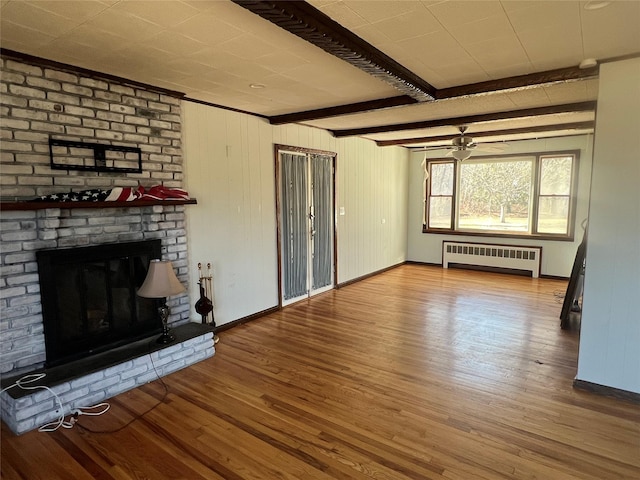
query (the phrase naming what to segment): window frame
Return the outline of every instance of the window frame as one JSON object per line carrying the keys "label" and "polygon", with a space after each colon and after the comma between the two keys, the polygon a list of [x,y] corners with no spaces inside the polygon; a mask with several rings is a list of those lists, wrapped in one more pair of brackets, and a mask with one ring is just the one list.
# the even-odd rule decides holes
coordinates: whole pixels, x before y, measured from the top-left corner
{"label": "window frame", "polygon": [[[429,175],[424,191],[425,195],[424,204],[423,227],[422,232],[429,234],[438,234],[531,239],[532,238],[560,241],[574,241],[580,150],[567,150],[566,151],[536,152],[524,152],[509,154],[474,156],[475,160],[498,160],[507,161],[511,158],[533,157],[529,232],[510,233],[499,231],[461,230],[458,225],[459,209],[458,200],[460,185],[460,162],[452,158],[441,158],[426,159],[425,167]],[[538,233],[538,221],[540,199],[545,196],[540,196],[542,162],[543,158],[565,157],[572,156],[572,166],[569,199],[569,207],[567,227],[566,233]],[[429,227],[429,222],[431,179],[431,168],[432,164],[454,164],[451,221],[451,228],[439,228]]]}
{"label": "window frame", "polygon": [[[447,197],[451,197],[451,210],[450,227],[449,229],[443,228],[431,228],[431,230],[440,231],[449,231],[455,229],[456,215],[456,207],[455,203],[456,199],[456,190],[458,170],[454,162],[453,175],[453,186],[451,195],[439,195],[433,196],[438,198]],[[424,214],[425,226],[428,225],[429,220],[430,204],[431,206],[430,199],[433,197],[429,194],[431,187],[431,182],[433,177],[431,174],[431,166],[435,164],[450,164],[451,162],[447,159],[435,159],[432,161],[427,161],[427,167],[429,170],[429,182],[426,191],[425,207],[426,209]]]}

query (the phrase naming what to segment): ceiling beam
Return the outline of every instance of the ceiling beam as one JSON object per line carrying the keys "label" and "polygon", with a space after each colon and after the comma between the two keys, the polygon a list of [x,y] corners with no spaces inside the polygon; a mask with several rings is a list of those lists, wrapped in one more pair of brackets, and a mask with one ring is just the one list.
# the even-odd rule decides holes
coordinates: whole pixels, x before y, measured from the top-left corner
{"label": "ceiling beam", "polygon": [[[560,83],[566,83],[596,78],[600,72],[598,66],[592,68],[582,69],[575,67],[569,67],[487,81],[435,90],[434,95],[437,101],[451,98],[484,95],[501,92],[518,91],[533,88],[538,88]],[[365,113],[387,108],[400,107],[416,103],[416,100],[408,96],[404,95],[385,99],[368,101],[351,104],[324,108],[269,117],[270,123],[277,125],[288,123],[295,123],[352,114]]]}
{"label": "ceiling beam", "polygon": [[331,133],[336,137],[341,137],[363,135],[375,133],[382,133],[396,131],[420,129],[456,125],[465,125],[470,123],[474,123],[498,120],[564,113],[587,111],[595,110],[597,102],[593,101],[575,103],[506,111],[444,119],[439,119],[401,124],[389,125],[383,125],[352,129],[332,130]]}
{"label": "ceiling beam", "polygon": [[599,70],[598,66],[582,69],[575,66],[516,76],[441,89],[437,90],[435,95],[437,100],[459,97],[494,93],[495,92],[516,91],[553,85],[559,83],[566,83],[594,78],[598,78]]}
{"label": "ceiling beam", "polygon": [[314,7],[304,1],[292,0],[287,1],[279,0],[231,0],[236,4],[267,20],[375,77],[389,84],[404,94],[418,101],[430,101],[434,99],[435,88],[418,76]]}
{"label": "ceiling beam", "polygon": [[[547,132],[561,130],[576,130],[591,129],[595,127],[595,121],[586,121],[584,122],[576,122],[560,124],[542,125],[518,128],[478,132],[465,132],[465,134],[470,136],[475,139],[476,138],[511,135],[527,133]],[[422,143],[438,142],[445,141],[451,141],[454,135],[441,135],[437,136],[376,141],[377,146],[392,146]]]}
{"label": "ceiling beam", "polygon": [[373,111],[401,106],[404,106],[417,103],[415,99],[406,95],[387,98],[337,106],[318,109],[301,112],[271,116],[269,120],[272,125],[279,125],[289,123],[294,123],[312,120]]}

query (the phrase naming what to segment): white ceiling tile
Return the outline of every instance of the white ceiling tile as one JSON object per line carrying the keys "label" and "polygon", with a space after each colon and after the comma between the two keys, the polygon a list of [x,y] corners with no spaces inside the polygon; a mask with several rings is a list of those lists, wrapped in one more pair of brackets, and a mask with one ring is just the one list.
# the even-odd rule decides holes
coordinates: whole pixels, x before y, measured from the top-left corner
{"label": "white ceiling tile", "polygon": [[482,65],[484,69],[489,76],[493,80],[534,73],[534,69],[532,64],[529,61],[521,63],[515,63],[507,66],[501,67],[491,67],[486,64]]}
{"label": "white ceiling tile", "polygon": [[22,51],[26,53],[34,54],[33,52],[42,46],[48,44],[53,41],[56,37],[38,30],[8,21],[4,16],[0,18],[0,43],[3,48],[18,50]]}
{"label": "white ceiling tile", "polygon": [[398,42],[399,46],[415,56],[416,60],[428,65],[437,70],[444,65],[455,64],[472,59],[465,49],[446,31],[428,34]]}
{"label": "white ceiling tile", "polygon": [[242,28],[235,27],[227,23],[222,21],[211,11],[208,11],[191,17],[183,22],[171,28],[171,31],[178,33],[210,46],[214,46],[241,35],[244,32]]}
{"label": "white ceiling tile", "polygon": [[448,30],[459,28],[463,25],[476,22],[479,20],[494,16],[498,16],[503,14],[503,8],[499,1],[485,0],[468,0],[464,1],[459,1],[441,2],[427,7]]}
{"label": "white ceiling tile", "polygon": [[112,7],[115,11],[136,16],[146,21],[166,28],[178,24],[199,13],[198,9],[185,3],[172,0],[153,0],[153,5],[147,0],[128,0],[117,3]]}
{"label": "white ceiling tile", "polygon": [[207,47],[201,50],[190,53],[184,56],[189,59],[204,65],[221,67],[219,66],[236,62],[240,59],[231,53],[217,46],[215,47]]}
{"label": "white ceiling tile", "polygon": [[541,1],[539,0],[519,0],[515,1],[511,0],[502,0],[501,3],[504,11],[508,13],[513,12],[520,10],[531,8],[537,6],[535,5]]}
{"label": "white ceiling tile", "polygon": [[153,48],[167,52],[174,55],[188,55],[194,52],[207,48],[207,45],[188,37],[176,33],[171,31],[166,30],[139,44],[141,45],[153,47]]}
{"label": "white ceiling tile", "polygon": [[93,17],[80,25],[77,29],[81,28],[88,34],[92,29],[96,29],[105,32],[127,39],[131,43],[140,42],[146,40],[162,31],[164,28],[155,24],[125,12],[120,12],[110,8]]}
{"label": "white ceiling tile", "polygon": [[247,79],[244,83],[247,86],[252,83],[264,83],[265,79],[273,76],[273,71],[265,68],[251,61],[243,60],[239,60],[224,70],[242,79]]}
{"label": "white ceiling tile", "polygon": [[586,58],[593,58],[602,59],[627,54],[640,52],[640,1],[620,1],[612,3],[606,7],[598,10],[581,10],[584,40],[584,53]]}
{"label": "white ceiling tile", "polygon": [[519,39],[529,59],[537,70],[544,70],[552,68],[561,68],[569,66],[577,66],[584,57],[580,34],[580,30],[573,30],[569,28],[564,28],[560,26],[551,26],[546,28],[538,30],[527,30],[519,33]]}
{"label": "white ceiling tile", "polygon": [[66,49],[72,53],[78,45],[83,45],[84,52],[81,56],[88,54],[89,50],[84,50],[87,48],[93,49],[93,55],[99,56],[126,48],[132,43],[125,37],[84,24],[83,24],[64,35],[58,38],[55,45],[61,49]]}
{"label": "white ceiling tile", "polygon": [[309,3],[334,20],[339,19],[340,24],[345,27],[352,30],[362,26],[369,22],[359,15],[342,1],[336,1],[312,0],[307,3]]}
{"label": "white ceiling tile", "polygon": [[274,52],[274,46],[254,35],[249,33],[244,33],[220,43],[219,47],[228,51],[240,58],[259,62],[259,57],[263,57]]}
{"label": "white ceiling tile", "polygon": [[590,98],[597,99],[598,95],[599,86],[599,82],[598,79],[588,80],[586,88],[587,88],[587,96]]}
{"label": "white ceiling tile", "polygon": [[302,64],[311,63],[306,59],[295,55],[291,53],[284,55],[280,52],[273,52],[262,56],[257,59],[262,66],[272,71],[272,72],[281,73],[293,69]]}
{"label": "white ceiling tile", "polygon": [[[576,1],[538,0],[536,1],[527,3],[525,8],[513,10],[507,10],[507,14],[512,25],[516,32],[520,32],[530,30],[538,30],[554,26],[573,29],[580,24],[580,3]],[[502,2],[506,5],[513,2]]]}
{"label": "white ceiling tile", "polygon": [[162,67],[168,80],[170,76],[176,79],[176,74],[178,74],[182,77],[187,76],[206,76],[210,74],[215,70],[214,67],[200,63],[188,57],[181,56],[167,61]]}
{"label": "white ceiling tile", "polygon": [[496,37],[475,43],[466,44],[465,48],[474,60],[483,67],[486,71],[516,65],[528,65],[530,69],[529,59],[521,44],[515,40],[514,34],[503,37]]}
{"label": "white ceiling tile", "polygon": [[427,33],[432,33],[442,31],[442,26],[432,14],[426,8],[422,8],[419,4],[419,8],[373,23],[372,26],[385,34],[391,41],[399,41],[414,37],[418,37]]}
{"label": "white ceiling tile", "polygon": [[500,45],[503,47],[514,44],[516,37],[513,29],[505,13],[496,15],[477,20],[477,21],[468,23],[463,26],[459,25],[448,30],[453,37],[464,46],[472,44],[484,43],[488,40],[501,39],[503,43]]}
{"label": "white ceiling tile", "polygon": [[368,23],[353,30],[355,34],[367,42],[389,55],[388,51],[388,46],[393,46],[397,44],[392,43],[390,39],[383,30],[372,24]]}
{"label": "white ceiling tile", "polygon": [[447,78],[448,86],[453,86],[470,84],[490,80],[490,78],[482,68],[472,58],[455,64],[442,65],[437,71],[446,78]]}
{"label": "white ceiling tile", "polygon": [[545,91],[550,100],[553,104],[568,103],[588,101],[595,99],[589,96],[585,82],[568,82],[566,83],[559,83],[544,88]]}
{"label": "white ceiling tile", "polygon": [[[181,81],[177,82],[180,86],[186,87],[186,90],[198,90],[215,92],[219,92],[224,86],[224,82],[216,82],[214,76],[209,76],[205,77],[199,76],[192,77],[186,78]],[[224,78],[229,78],[228,74],[224,74]],[[240,80],[236,78],[236,81]]]}
{"label": "white ceiling tile", "polygon": [[341,3],[343,3],[354,12],[368,22],[372,23],[405,13],[412,11],[417,6],[416,2],[406,1],[381,0],[371,1],[347,0]]}
{"label": "white ceiling tile", "polygon": [[509,98],[517,108],[521,109],[524,108],[533,108],[548,105],[551,103],[544,88],[526,88],[519,90],[507,93]]}
{"label": "white ceiling tile", "polygon": [[47,0],[43,1],[30,1],[29,3],[50,13],[56,16],[60,16],[75,21],[85,21],[100,13],[109,7],[109,5],[96,0]]}
{"label": "white ceiling tile", "polygon": [[24,26],[51,36],[58,36],[72,29],[75,25],[74,21],[63,16],[52,13],[37,6],[32,3],[22,1],[18,2],[14,1],[2,6],[2,18],[9,20],[11,24]]}

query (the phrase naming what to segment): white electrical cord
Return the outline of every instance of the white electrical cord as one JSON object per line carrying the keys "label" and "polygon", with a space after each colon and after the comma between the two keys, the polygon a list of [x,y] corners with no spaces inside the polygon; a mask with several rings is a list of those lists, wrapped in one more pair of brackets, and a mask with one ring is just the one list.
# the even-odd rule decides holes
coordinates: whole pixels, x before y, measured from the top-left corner
{"label": "white electrical cord", "polygon": [[[69,420],[65,422],[64,407],[60,398],[50,387],[43,385],[28,385],[45,377],[45,373],[29,374],[24,376],[11,385],[0,390],[0,394],[14,387],[18,387],[24,390],[46,390],[53,396],[58,406],[59,413],[59,417],[56,421],[48,423],[40,427],[37,431],[44,432],[53,432],[60,428],[71,429],[77,421],[78,416],[82,415],[95,416],[101,415],[107,412],[111,406],[107,403],[102,403],[86,407],[77,407],[73,410]],[[102,406],[102,410],[96,412],[92,411]]]}

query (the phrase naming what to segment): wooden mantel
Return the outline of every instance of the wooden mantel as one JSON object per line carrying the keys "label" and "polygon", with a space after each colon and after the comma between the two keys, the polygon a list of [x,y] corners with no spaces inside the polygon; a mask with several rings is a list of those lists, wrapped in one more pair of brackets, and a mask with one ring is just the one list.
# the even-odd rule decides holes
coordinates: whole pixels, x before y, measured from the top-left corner
{"label": "wooden mantel", "polygon": [[6,202],[0,202],[0,211],[13,211],[36,210],[56,208],[65,209],[90,208],[111,208],[138,207],[160,205],[186,205],[197,204],[196,199],[180,200],[170,200],[146,200],[124,201],[111,201],[89,202],[85,201],[67,202],[48,202],[28,201]]}

